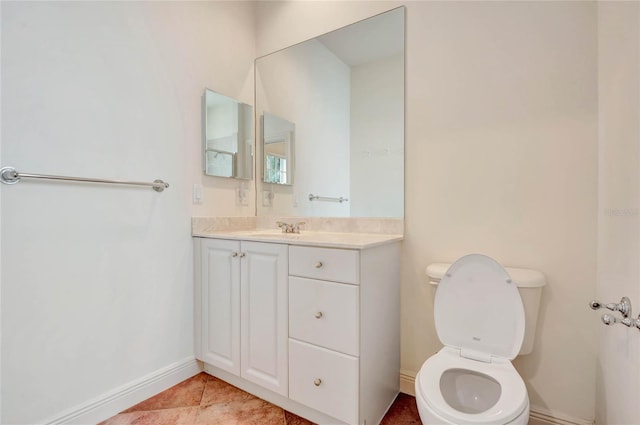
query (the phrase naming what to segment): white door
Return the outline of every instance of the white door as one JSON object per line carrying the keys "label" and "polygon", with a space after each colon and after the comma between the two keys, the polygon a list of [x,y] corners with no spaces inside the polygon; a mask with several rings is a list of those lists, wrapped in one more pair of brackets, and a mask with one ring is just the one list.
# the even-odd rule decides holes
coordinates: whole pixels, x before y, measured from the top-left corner
{"label": "white door", "polygon": [[201,360],[237,375],[240,373],[240,243],[236,241],[213,239],[201,239],[201,303],[202,326],[201,331]]}
{"label": "white door", "polygon": [[241,281],[241,336],[241,376],[246,379],[285,396],[288,396],[288,362],[287,349],[288,327],[288,293],[287,289],[288,267],[288,245],[252,242],[242,242]]}
{"label": "white door", "polygon": [[[619,302],[622,295],[631,298],[634,319],[640,312],[640,75],[640,2],[598,2],[598,40],[599,62],[598,66],[599,124],[599,188],[598,271],[597,296],[602,303]],[[605,326],[598,321],[599,339],[596,394],[596,423],[605,425],[640,425],[640,330],[622,325]]]}

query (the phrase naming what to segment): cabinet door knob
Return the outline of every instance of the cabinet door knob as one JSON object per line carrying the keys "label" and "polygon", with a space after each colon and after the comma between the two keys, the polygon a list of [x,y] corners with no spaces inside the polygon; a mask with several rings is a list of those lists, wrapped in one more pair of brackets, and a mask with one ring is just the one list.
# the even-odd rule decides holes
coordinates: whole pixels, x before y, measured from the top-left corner
{"label": "cabinet door knob", "polygon": [[317,268],[318,269],[323,267],[323,263],[319,261],[315,263],[315,268]]}
{"label": "cabinet door knob", "polygon": [[235,257],[234,258],[238,256],[238,253],[234,251],[234,252],[231,253],[231,257]]}
{"label": "cabinet door knob", "polygon": [[320,311],[319,311],[315,313],[315,318],[319,319],[323,317],[323,313]]}
{"label": "cabinet door knob", "polygon": [[239,255],[241,258],[246,256],[246,253],[242,252],[240,252]]}
{"label": "cabinet door knob", "polygon": [[314,385],[318,387],[319,386],[321,385],[322,381],[320,378],[316,378],[314,381]]}

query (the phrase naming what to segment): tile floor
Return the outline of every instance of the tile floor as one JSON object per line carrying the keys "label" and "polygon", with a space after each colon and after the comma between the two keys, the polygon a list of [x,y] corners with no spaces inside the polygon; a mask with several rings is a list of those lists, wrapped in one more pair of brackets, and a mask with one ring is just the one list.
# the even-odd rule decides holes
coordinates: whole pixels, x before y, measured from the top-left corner
{"label": "tile floor", "polygon": [[[260,425],[311,425],[312,423],[205,373],[201,373],[161,393],[138,404],[103,422],[98,425]],[[400,393],[382,422],[382,425],[400,425],[421,424],[414,397]]]}

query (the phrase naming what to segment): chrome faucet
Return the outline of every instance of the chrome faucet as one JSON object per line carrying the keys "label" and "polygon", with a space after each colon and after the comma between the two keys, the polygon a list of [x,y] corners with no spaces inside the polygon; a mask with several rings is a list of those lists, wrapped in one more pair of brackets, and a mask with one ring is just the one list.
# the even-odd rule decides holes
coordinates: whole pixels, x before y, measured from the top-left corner
{"label": "chrome faucet", "polygon": [[277,227],[278,227],[282,229],[282,233],[292,233],[299,234],[300,232],[300,226],[305,224],[305,222],[297,222],[292,224],[284,222],[278,221],[276,223]]}

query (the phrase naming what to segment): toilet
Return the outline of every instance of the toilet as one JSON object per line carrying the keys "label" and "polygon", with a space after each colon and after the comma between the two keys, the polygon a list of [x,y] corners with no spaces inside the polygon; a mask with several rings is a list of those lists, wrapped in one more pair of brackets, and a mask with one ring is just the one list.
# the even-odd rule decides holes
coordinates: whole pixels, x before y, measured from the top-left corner
{"label": "toilet", "polygon": [[546,282],[542,273],[527,269],[506,269],[490,257],[478,254],[463,256],[453,264],[436,264],[428,266],[427,271],[431,283],[437,286],[434,304],[434,318],[438,336],[444,347],[424,363],[416,377],[415,385],[416,401],[423,424],[485,424],[489,425],[520,424],[527,425],[529,418],[529,402],[525,384],[511,362],[519,354],[528,354],[532,349],[541,291]]}

